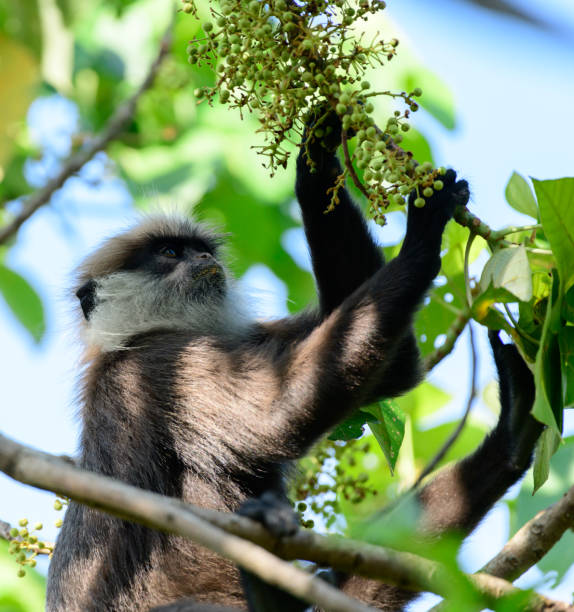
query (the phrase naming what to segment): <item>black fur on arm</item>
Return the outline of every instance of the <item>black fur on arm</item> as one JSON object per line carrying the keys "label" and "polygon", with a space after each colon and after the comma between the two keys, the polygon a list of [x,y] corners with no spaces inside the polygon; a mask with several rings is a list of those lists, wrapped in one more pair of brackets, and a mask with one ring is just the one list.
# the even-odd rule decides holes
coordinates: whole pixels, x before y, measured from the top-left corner
{"label": "black fur on arm", "polygon": [[[533,376],[514,345],[504,345],[499,338],[498,332],[489,331],[489,337],[499,376],[501,410],[497,425],[476,451],[455,465],[444,469],[427,484],[418,495],[422,510],[421,531],[437,536],[449,530],[465,535],[472,531],[495,503],[503,496],[507,489],[522,477],[531,464],[534,446],[544,426],[530,415],[534,399],[535,390]],[[343,585],[343,589],[347,594],[356,596],[382,610],[399,610],[416,596],[412,593],[356,577],[350,577]]]}
{"label": "black fur on arm", "polygon": [[[341,141],[341,123],[336,114],[331,113],[323,125],[332,130],[325,145],[315,140],[307,143],[308,129],[304,134],[302,147],[297,159],[296,194],[301,208],[306,235],[312,259],[319,295],[320,310],[322,315],[327,315],[368,278],[384,265],[382,253],[373,241],[362,213],[345,188],[338,190],[339,202],[335,209],[325,214],[332,198],[327,192],[335,183],[342,170],[335,152]],[[314,171],[310,168],[308,154],[314,165]]]}

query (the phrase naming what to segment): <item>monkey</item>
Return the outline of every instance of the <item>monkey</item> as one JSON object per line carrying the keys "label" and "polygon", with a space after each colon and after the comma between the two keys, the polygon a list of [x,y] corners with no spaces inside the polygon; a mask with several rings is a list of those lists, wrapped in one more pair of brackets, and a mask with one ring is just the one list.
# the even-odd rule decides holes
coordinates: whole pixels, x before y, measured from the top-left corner
{"label": "monkey", "polygon": [[[310,141],[297,159],[296,193],[300,206],[318,291],[318,307],[276,321],[264,322],[251,319],[223,258],[223,238],[202,225],[178,216],[152,216],[107,241],[80,266],[76,291],[83,319],[86,358],[81,385],[81,437],[78,464],[83,468],[149,490],[207,508],[236,512],[247,499],[256,499],[269,490],[284,498],[286,466],[303,455],[323,434],[362,405],[383,397],[395,397],[414,387],[423,378],[412,320],[440,267],[441,236],[457,204],[468,203],[468,184],[449,169],[443,178],[444,188],[427,198],[424,208],[414,207],[412,194],[408,206],[406,235],[398,255],[387,263],[372,239],[362,212],[343,188],[336,209],[326,216],[327,193],[341,170],[335,151],[341,128],[337,124],[332,146]],[[174,604],[173,609],[207,610],[211,604],[228,609],[246,609],[246,600],[236,567],[181,537],[158,532],[70,502],[48,573],[47,611],[144,610]],[[489,509],[474,495],[472,508],[461,502],[459,512],[442,511],[443,496],[464,494],[444,476],[435,494],[431,484],[420,495],[433,517],[428,527],[471,526]],[[464,483],[473,492],[489,485],[470,468]],[[507,489],[507,463],[490,496],[492,503]],[[502,450],[485,445],[490,464],[496,464]],[[351,576],[341,586],[352,594],[357,584]],[[183,608],[176,602],[186,599],[194,601]],[[306,162],[306,154],[314,161],[314,172]]]}

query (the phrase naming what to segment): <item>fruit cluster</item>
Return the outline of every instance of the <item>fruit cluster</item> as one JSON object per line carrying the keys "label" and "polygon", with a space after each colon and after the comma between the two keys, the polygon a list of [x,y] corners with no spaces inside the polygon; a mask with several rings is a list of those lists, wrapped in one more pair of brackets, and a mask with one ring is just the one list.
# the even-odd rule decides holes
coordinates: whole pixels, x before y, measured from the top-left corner
{"label": "fruit cluster", "polygon": [[[323,139],[322,121],[333,111],[341,118],[346,161],[344,173],[331,194],[331,205],[336,206],[338,189],[348,174],[369,200],[375,217],[380,217],[390,203],[403,204],[405,194],[416,189],[418,203],[440,184],[437,171],[426,166],[418,167],[411,154],[399,148],[403,133],[409,130],[408,117],[419,108],[416,99],[422,92],[417,87],[411,92],[372,91],[364,76],[366,68],[383,65],[395,58],[398,39],[386,41],[377,37],[366,43],[363,35],[355,36],[354,25],[386,7],[382,0],[271,0],[223,0],[217,5],[210,0],[211,21],[202,23],[203,36],[192,40],[187,48],[190,64],[210,65],[217,75],[215,86],[196,89],[198,99],[212,101],[216,98],[233,108],[256,113],[267,141],[257,150],[268,159],[267,165],[273,174],[278,167],[285,167],[289,154],[286,142],[299,143],[307,118],[320,107],[325,114],[316,120],[309,134],[310,139]],[[374,109],[371,98],[382,95],[403,99],[406,109],[393,113],[382,130],[377,127],[371,115]],[[184,0],[183,12],[197,14],[195,5],[188,0]],[[356,135],[357,142],[352,154],[348,149],[346,137]],[[357,176],[363,171],[363,183]]]}

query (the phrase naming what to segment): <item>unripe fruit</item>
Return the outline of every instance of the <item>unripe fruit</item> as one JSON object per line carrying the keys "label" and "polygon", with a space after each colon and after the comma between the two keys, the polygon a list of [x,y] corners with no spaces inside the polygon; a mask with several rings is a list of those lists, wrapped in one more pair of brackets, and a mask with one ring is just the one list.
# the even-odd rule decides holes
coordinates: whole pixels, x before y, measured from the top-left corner
{"label": "unripe fruit", "polygon": [[443,189],[444,185],[442,181],[440,180],[436,180],[433,184],[433,188],[435,191],[439,191]]}
{"label": "unripe fruit", "polygon": [[433,189],[430,187],[428,187],[423,190],[423,194],[425,198],[430,198],[433,194]]}
{"label": "unripe fruit", "polygon": [[414,206],[418,208],[420,208],[424,207],[426,202],[425,202],[424,198],[419,198],[421,197],[414,199]]}

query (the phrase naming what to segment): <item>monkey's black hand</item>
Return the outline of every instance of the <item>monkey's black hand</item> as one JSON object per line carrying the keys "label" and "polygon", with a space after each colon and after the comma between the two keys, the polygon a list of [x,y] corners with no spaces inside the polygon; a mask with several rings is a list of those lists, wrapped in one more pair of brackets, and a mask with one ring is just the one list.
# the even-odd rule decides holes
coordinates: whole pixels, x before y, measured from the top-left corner
{"label": "monkey's black hand", "polygon": [[[331,109],[325,104],[312,111],[309,115],[306,121],[306,126],[302,138],[301,155],[308,155],[314,163],[319,164],[323,162],[325,158],[334,158],[336,149],[341,143],[342,126],[340,118],[335,111]],[[348,139],[354,135],[354,131],[348,132]],[[318,133],[313,134],[313,128],[318,128]]]}
{"label": "monkey's black hand", "polygon": [[440,249],[442,235],[447,222],[452,218],[455,208],[458,204],[466,205],[469,198],[469,188],[466,180],[456,181],[456,171],[449,169],[442,178],[443,190],[435,191],[431,197],[427,199],[424,207],[418,208],[413,204],[417,196],[413,191],[409,197],[408,214],[406,235],[401,251],[401,256],[413,259],[428,269],[431,279],[437,275],[440,268]]}
{"label": "monkey's black hand", "polygon": [[[245,501],[238,511],[240,515],[245,516],[262,524],[276,537],[282,537],[292,535],[296,532],[299,526],[298,517],[286,500],[276,492],[271,490],[266,492],[258,498],[252,498]],[[241,576],[242,582],[249,606],[249,612],[302,612],[307,608],[308,604],[249,573],[241,570]]]}
{"label": "monkey's black hand", "polygon": [[503,344],[497,331],[489,330],[489,338],[498,372],[500,393],[501,412],[497,426],[491,435],[499,441],[499,447],[510,452],[509,462],[519,471],[524,471],[530,464],[535,444],[542,431],[544,426],[530,414],[534,402],[535,394],[534,377],[514,345],[510,344]]}
{"label": "monkey's black hand", "polygon": [[258,498],[251,498],[245,501],[236,514],[244,516],[262,524],[265,527],[276,537],[283,537],[292,535],[299,529],[299,519],[289,503],[281,496],[273,491],[267,491]]}

